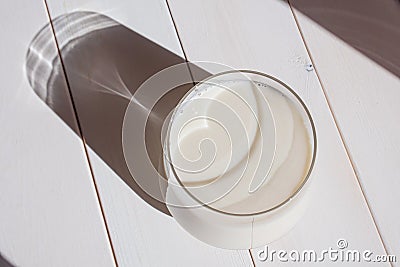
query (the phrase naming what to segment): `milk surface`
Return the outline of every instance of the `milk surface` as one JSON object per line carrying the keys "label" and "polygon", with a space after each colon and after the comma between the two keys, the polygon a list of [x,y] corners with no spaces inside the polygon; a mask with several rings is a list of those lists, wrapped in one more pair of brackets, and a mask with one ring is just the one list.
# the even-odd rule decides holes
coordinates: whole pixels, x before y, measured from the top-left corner
{"label": "milk surface", "polygon": [[169,140],[170,157],[169,161],[175,168],[175,174],[192,195],[199,201],[219,210],[231,213],[248,214],[270,209],[290,196],[301,184],[309,166],[311,151],[309,137],[301,116],[292,101],[272,87],[247,80],[243,80],[213,85],[201,86],[179,106],[171,124]]}

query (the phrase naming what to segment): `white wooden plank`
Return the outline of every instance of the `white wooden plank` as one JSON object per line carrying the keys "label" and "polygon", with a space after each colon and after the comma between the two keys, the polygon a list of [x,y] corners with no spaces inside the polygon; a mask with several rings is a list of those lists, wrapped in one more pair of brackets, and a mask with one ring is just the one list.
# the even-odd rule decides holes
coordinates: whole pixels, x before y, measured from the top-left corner
{"label": "white wooden plank", "polygon": [[306,42],[310,50],[331,106],[353,162],[358,176],[385,244],[390,254],[396,254],[399,258],[400,244],[400,229],[399,225],[400,211],[395,205],[400,202],[400,196],[397,191],[400,187],[399,173],[400,147],[398,139],[400,135],[400,127],[398,120],[400,109],[398,102],[400,98],[400,79],[354,49],[296,10],[295,13]]}
{"label": "white wooden plank", "polygon": [[[349,244],[349,248],[363,250],[368,249],[377,254],[384,254],[384,249],[366,204],[336,127],[315,72],[306,70],[306,66],[310,61],[288,4],[280,1],[209,1],[190,2],[179,0],[170,0],[170,5],[185,51],[190,61],[210,61],[222,63],[238,69],[251,69],[261,71],[276,76],[288,84],[302,97],[312,113],[317,129],[319,152],[313,175],[314,179],[311,190],[315,195],[307,213],[295,228],[283,238],[269,245],[269,249],[280,249],[293,250],[314,249],[318,251],[334,247],[339,238],[345,238]],[[252,254],[256,257],[259,249],[254,249]],[[264,265],[259,260],[256,265]]]}
{"label": "white wooden plank", "polygon": [[[100,210],[83,148],[82,140],[61,120],[42,101],[33,91],[23,70],[29,44],[36,34],[49,20],[42,1],[2,1],[0,9],[0,17],[1,23],[0,32],[2,39],[0,46],[0,78],[2,82],[0,93],[0,212],[0,254],[13,265],[22,266],[113,266],[114,262],[105,229],[105,225]],[[47,45],[55,47],[54,39],[50,38]]]}
{"label": "white wooden plank", "polygon": [[[248,251],[228,251],[211,247],[196,240],[181,230],[172,218],[156,210],[146,203],[132,191],[110,167],[105,163],[103,158],[89,147],[89,157],[93,167],[95,179],[99,189],[101,199],[117,260],[119,266],[217,266],[252,266],[251,260]],[[117,4],[111,1],[68,1],[63,6],[57,1],[48,1],[51,17],[55,18],[63,13],[82,10],[98,12],[104,14],[163,46],[175,53],[182,56],[178,40],[165,1],[159,1],[119,1]],[[84,103],[76,98],[78,114],[82,114],[82,118],[87,115],[80,113],[84,107]],[[66,62],[67,75],[70,60]],[[90,144],[90,138],[85,136],[86,141]],[[85,134],[86,125],[83,126]],[[136,49],[133,44],[131,49]],[[86,123],[84,118],[81,123]],[[87,105],[93,105],[94,101]],[[110,114],[115,111],[109,110]]]}

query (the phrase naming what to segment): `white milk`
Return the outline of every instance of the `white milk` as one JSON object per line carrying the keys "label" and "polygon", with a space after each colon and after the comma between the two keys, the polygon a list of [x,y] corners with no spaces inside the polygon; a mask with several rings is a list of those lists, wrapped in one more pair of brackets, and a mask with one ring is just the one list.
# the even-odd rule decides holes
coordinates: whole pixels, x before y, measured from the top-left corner
{"label": "white milk", "polygon": [[[237,81],[226,81],[217,85],[209,84],[201,84],[182,101],[171,120],[168,139],[168,160],[174,168],[165,163],[169,183],[166,199],[169,209],[176,220],[193,235],[206,242],[220,247],[231,248],[246,248],[264,244],[278,237],[294,225],[303,209],[299,208],[286,213],[286,218],[275,211],[270,214],[253,215],[273,208],[290,198],[302,184],[310,167],[312,151],[309,133],[299,109],[299,105],[275,89],[268,85],[241,79]],[[254,237],[254,231],[262,235],[268,232],[268,237]],[[176,208],[179,204],[190,208]],[[184,189],[172,185],[185,185]],[[287,210],[294,205],[289,203]]]}

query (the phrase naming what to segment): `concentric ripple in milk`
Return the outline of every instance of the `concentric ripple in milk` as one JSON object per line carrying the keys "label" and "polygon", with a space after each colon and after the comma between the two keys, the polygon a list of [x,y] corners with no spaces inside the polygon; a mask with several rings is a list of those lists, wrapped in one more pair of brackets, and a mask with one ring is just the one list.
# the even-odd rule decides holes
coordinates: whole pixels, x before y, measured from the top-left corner
{"label": "concentric ripple in milk", "polygon": [[250,214],[268,210],[279,204],[295,192],[303,180],[309,167],[311,151],[309,136],[301,115],[293,102],[276,89],[264,84],[243,79],[235,81],[229,81],[219,84],[201,84],[182,101],[171,121],[168,140],[169,160],[175,172],[168,174],[176,176],[197,201],[223,212],[237,214]]}

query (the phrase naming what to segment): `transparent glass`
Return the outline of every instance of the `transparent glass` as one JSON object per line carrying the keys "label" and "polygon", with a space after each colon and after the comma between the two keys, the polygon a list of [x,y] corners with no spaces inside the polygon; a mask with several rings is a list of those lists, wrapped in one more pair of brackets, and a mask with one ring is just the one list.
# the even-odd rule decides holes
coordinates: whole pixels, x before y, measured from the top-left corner
{"label": "transparent glass", "polygon": [[244,70],[219,73],[210,77],[193,87],[179,102],[171,117],[164,142],[164,166],[168,181],[166,196],[166,203],[169,210],[178,223],[193,236],[211,245],[231,249],[246,249],[263,245],[279,238],[291,229],[301,217],[306,208],[309,196],[306,189],[308,185],[316,157],[317,143],[315,127],[310,113],[303,101],[288,85],[269,75],[253,71]]}

